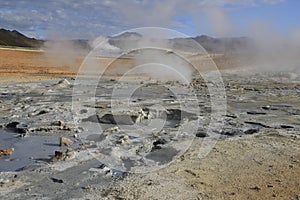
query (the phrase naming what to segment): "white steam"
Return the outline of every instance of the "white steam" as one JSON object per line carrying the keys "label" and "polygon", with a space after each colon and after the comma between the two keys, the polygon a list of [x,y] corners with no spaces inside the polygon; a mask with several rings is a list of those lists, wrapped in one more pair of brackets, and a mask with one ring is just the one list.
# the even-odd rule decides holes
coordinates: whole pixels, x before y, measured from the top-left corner
{"label": "white steam", "polygon": [[73,41],[69,40],[50,40],[45,42],[44,47],[43,47],[45,55],[52,66],[57,67],[68,67],[72,68],[80,62],[80,60],[79,59],[85,56],[87,52],[87,49],[85,49],[81,46]]}

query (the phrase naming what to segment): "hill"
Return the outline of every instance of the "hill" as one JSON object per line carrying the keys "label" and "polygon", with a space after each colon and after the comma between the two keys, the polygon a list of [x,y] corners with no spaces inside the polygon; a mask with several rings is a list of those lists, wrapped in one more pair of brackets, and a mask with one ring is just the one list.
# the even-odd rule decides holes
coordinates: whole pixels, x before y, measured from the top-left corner
{"label": "hill", "polygon": [[26,36],[15,30],[12,31],[4,29],[0,29],[0,45],[5,46],[24,47],[36,48],[40,48],[43,44],[44,42],[43,40],[39,40],[32,38],[30,38]]}
{"label": "hill", "polygon": [[[182,51],[191,52],[199,50],[199,47],[194,44],[198,44],[197,43],[201,45],[207,52],[212,53],[239,53],[247,51],[253,49],[254,42],[250,38],[244,37],[217,38],[209,37],[211,36],[201,35],[201,36],[185,38],[177,38],[165,40],[153,39],[153,42],[158,42],[162,45],[167,42],[167,46]],[[109,43],[112,45],[124,50],[135,48],[138,48],[142,44],[143,36],[138,33],[132,32],[126,32],[122,34],[114,37],[109,37]]]}
{"label": "hill", "polygon": [[[195,50],[199,50],[199,48],[195,46],[195,41],[201,45],[204,49],[210,53],[239,53],[247,51],[252,49],[254,42],[250,38],[242,37],[220,38],[215,38],[204,35],[199,36],[187,38],[180,38],[168,39],[167,41],[169,46],[175,49],[188,52],[192,52]],[[42,48],[47,41],[43,40],[38,40],[34,38],[30,38],[22,34],[15,30],[12,31],[4,29],[0,29],[0,45],[3,46],[26,47],[33,48]],[[121,50],[125,51],[129,49],[133,49],[139,47],[142,39],[143,41],[143,37],[141,34],[133,32],[126,32],[120,35],[112,37],[108,37],[109,44]],[[91,50],[91,47],[88,40],[70,40],[75,46],[82,49]],[[160,42],[165,43],[166,40],[161,40]]]}

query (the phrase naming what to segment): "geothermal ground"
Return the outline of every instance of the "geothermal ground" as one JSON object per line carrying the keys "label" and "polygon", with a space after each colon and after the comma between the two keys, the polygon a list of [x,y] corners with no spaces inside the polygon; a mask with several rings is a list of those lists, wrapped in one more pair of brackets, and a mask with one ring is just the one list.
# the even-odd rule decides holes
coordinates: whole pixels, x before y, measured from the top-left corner
{"label": "geothermal ground", "polygon": [[[148,77],[132,76],[120,79],[116,76],[97,79],[90,77],[81,77],[79,83],[75,77],[78,67],[71,68],[52,66],[41,52],[1,50],[0,62],[1,79],[0,96],[0,150],[13,148],[13,152],[3,152],[0,156],[0,199],[181,199],[300,199],[300,137],[299,133],[300,129],[300,74],[287,72],[276,72],[252,73],[239,69],[221,70],[227,98],[227,111],[222,117],[224,124],[223,128],[215,127],[206,133],[213,113],[207,84],[200,75],[194,74],[192,83],[188,85],[175,81],[156,81]],[[206,157],[199,158],[199,152],[207,143],[212,144]],[[125,59],[120,61],[129,64]],[[91,92],[94,98],[88,97]]]}

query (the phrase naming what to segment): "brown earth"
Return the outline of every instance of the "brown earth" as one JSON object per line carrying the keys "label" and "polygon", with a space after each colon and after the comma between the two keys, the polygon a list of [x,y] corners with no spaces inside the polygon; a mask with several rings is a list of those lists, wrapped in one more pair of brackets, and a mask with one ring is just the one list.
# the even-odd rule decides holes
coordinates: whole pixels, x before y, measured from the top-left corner
{"label": "brown earth", "polygon": [[47,76],[48,75],[73,75],[76,73],[70,67],[66,66],[53,66],[46,57],[44,53],[40,51],[35,50],[15,49],[2,48],[0,51],[0,78],[10,78],[14,77],[19,78],[25,77],[29,75]]}
{"label": "brown earth", "polygon": [[107,189],[108,193],[107,199],[138,199],[142,200],[151,199],[174,199],[178,200],[185,199],[193,200],[212,199],[275,199],[298,200],[300,197],[300,181],[299,177],[300,171],[300,140],[274,130],[254,135],[227,139],[218,141],[216,145],[208,155],[201,159],[198,157],[199,149],[204,141],[200,139],[196,139],[191,147],[186,154],[169,166],[161,170],[150,173],[130,176],[122,182]]}
{"label": "brown earth", "polygon": [[[76,76],[79,69],[84,60],[84,56],[77,56],[76,60],[67,65],[58,63],[55,60],[55,56],[50,57],[46,55],[43,51],[26,49],[0,48],[0,73],[1,81],[13,81],[17,78],[23,81],[30,80],[34,80],[51,79],[56,77],[69,76]],[[192,64],[196,66],[201,70],[210,70],[217,69],[212,66],[211,57],[213,59],[219,69],[225,69],[235,67],[240,64],[240,61],[236,59],[232,59],[232,56],[225,56],[221,54],[214,55],[210,55],[210,57],[206,57],[196,56],[190,57]],[[131,68],[135,65],[134,60],[129,58],[117,58],[119,59],[101,57],[103,58],[96,58],[97,62],[99,63],[99,67],[103,68],[109,65],[108,70],[108,75],[118,75],[118,71],[125,71]]]}

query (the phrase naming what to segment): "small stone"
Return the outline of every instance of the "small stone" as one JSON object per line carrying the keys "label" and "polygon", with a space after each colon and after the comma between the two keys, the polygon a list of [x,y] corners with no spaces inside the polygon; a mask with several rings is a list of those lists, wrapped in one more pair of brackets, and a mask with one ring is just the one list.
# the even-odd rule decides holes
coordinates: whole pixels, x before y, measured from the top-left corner
{"label": "small stone", "polygon": [[88,112],[88,110],[87,109],[83,109],[82,110],[81,109],[79,113],[81,114],[84,114]]}
{"label": "small stone", "polygon": [[62,79],[64,80],[61,80],[57,83],[52,86],[54,86],[62,88],[68,87],[71,83],[67,80],[66,79]]}
{"label": "small stone", "polygon": [[285,129],[293,129],[295,127],[288,125],[280,125],[280,128]]}
{"label": "small stone", "polygon": [[66,158],[64,159],[68,160],[73,159],[75,156],[76,152],[72,149],[67,149],[66,154],[65,152]]}
{"label": "small stone", "polygon": [[122,137],[117,141],[117,143],[122,144],[126,142],[129,142],[129,136],[126,135]]}
{"label": "small stone", "polygon": [[14,148],[4,148],[6,149],[1,149],[0,152],[0,156],[3,156],[12,155],[14,151]]}
{"label": "small stone", "polygon": [[252,128],[250,129],[246,129],[248,130],[244,131],[244,134],[246,134],[250,135],[258,132],[260,130],[257,128]]}
{"label": "small stone", "polygon": [[114,126],[114,127],[109,128],[104,131],[103,134],[106,136],[110,134],[120,132],[120,128],[118,126]]}
{"label": "small stone", "polygon": [[270,110],[271,108],[271,106],[269,105],[265,105],[267,106],[262,106],[262,109],[266,110]]}
{"label": "small stone", "polygon": [[61,151],[55,151],[54,159],[57,160],[61,160],[65,157],[65,153]]}
{"label": "small stone", "polygon": [[166,144],[167,142],[167,140],[163,139],[162,140],[161,138],[153,142],[153,144],[154,146]]}
{"label": "small stone", "polygon": [[222,135],[231,136],[241,135],[243,132],[241,130],[237,129],[224,129],[226,130],[221,130],[221,133]]}
{"label": "small stone", "polygon": [[58,145],[63,146],[69,146],[73,144],[73,141],[65,137],[60,137],[60,144]]}
{"label": "small stone", "polygon": [[51,124],[51,125],[56,126],[64,126],[65,125],[64,121],[60,120],[58,121],[56,121]]}
{"label": "small stone", "polygon": [[249,188],[252,190],[260,191],[262,189],[260,187],[256,186]]}
{"label": "small stone", "polygon": [[191,170],[187,169],[185,169],[185,173],[186,172],[194,176],[197,176],[197,174]]}
{"label": "small stone", "polygon": [[206,132],[200,131],[196,133],[196,137],[198,137],[203,138],[208,136]]}
{"label": "small stone", "polygon": [[63,183],[65,182],[61,179],[53,178],[52,176],[51,180],[55,183]]}
{"label": "small stone", "polygon": [[82,189],[86,190],[90,190],[91,188],[91,186],[89,185],[85,186],[83,186]]}
{"label": "small stone", "polygon": [[248,111],[247,114],[252,115],[265,115],[268,113],[257,111]]}

